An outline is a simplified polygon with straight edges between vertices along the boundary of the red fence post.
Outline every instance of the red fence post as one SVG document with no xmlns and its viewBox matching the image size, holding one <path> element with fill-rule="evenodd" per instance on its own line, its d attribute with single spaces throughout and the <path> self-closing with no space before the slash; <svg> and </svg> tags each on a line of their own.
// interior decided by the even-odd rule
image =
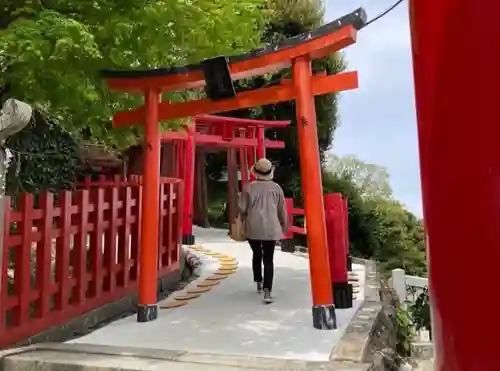
<svg viewBox="0 0 500 371">
<path fill-rule="evenodd" d="M 87 271 L 86 267 L 87 259 L 87 239 L 89 226 L 88 222 L 89 210 L 89 190 L 81 190 L 76 193 L 76 202 L 78 210 L 77 215 L 77 232 L 74 238 L 74 244 L 71 256 L 71 264 L 73 268 L 73 275 L 76 279 L 75 285 L 73 287 L 71 297 L 71 303 L 74 305 L 81 305 L 85 300 L 85 295 L 87 287 Z"/>
<path fill-rule="evenodd" d="M 14 247 L 14 290 L 15 294 L 19 299 L 19 305 L 14 311 L 13 321 L 15 325 L 20 325 L 28 321 L 30 315 L 29 311 L 31 288 L 31 268 L 30 264 L 31 258 L 32 233 L 33 221 L 33 204 L 34 200 L 33 195 L 24 193 L 20 197 L 19 207 L 22 217 L 20 225 L 20 231 L 22 242 L 20 246 Z"/>
<path fill-rule="evenodd" d="M 99 297 L 102 292 L 102 281 L 103 273 L 102 254 L 104 215 L 104 188 L 99 188 L 92 191 L 90 195 L 93 206 L 92 220 L 93 228 L 92 232 L 90 233 L 89 256 L 90 269 L 92 274 L 91 282 L 89 283 L 88 296 L 91 298 Z"/>
<path fill-rule="evenodd" d="M 36 250 L 36 289 L 38 290 L 40 297 L 36 305 L 36 318 L 43 318 L 47 316 L 50 311 L 50 303 L 51 293 L 49 292 L 51 285 L 52 248 L 52 235 L 54 212 L 54 194 L 47 192 L 39 194 L 39 208 L 42 212 L 42 218 L 40 222 L 41 234 L 41 239 Z"/>
<path fill-rule="evenodd" d="M 0 343 L 4 343 L 5 339 L 8 335 L 6 333 L 6 316 L 7 306 L 6 304 L 8 296 L 8 285 L 9 287 L 8 277 L 9 255 L 10 247 L 8 243 L 10 235 L 10 228 L 11 224 L 10 220 L 11 214 L 11 198 L 8 196 L 4 196 L 4 221 L 3 219 L 4 226 L 3 241 L 1 241 L 3 245 L 0 272 L 2 276 L 0 291 Z"/>
<path fill-rule="evenodd" d="M 64 191 L 59 194 L 59 201 L 58 206 L 60 214 L 57 226 L 60 232 L 60 235 L 56 242 L 55 284 L 59 286 L 59 289 L 54 298 L 54 304 L 55 310 L 64 310 L 67 306 L 69 302 L 70 286 L 68 277 L 70 273 L 70 245 L 71 229 L 72 207 L 72 195 L 70 191 Z"/>
<path fill-rule="evenodd" d="M 194 135 L 195 133 L 195 129 L 194 124 L 188 126 L 187 130 L 188 132 L 188 136 L 185 145 L 185 166 L 184 189 L 184 208 L 182 226 L 183 235 L 182 236 L 182 244 L 189 245 L 193 245 L 195 242 L 195 237 L 192 230 L 192 217 L 194 193 L 194 183 L 195 161 L 195 153 L 196 147 Z"/>
<path fill-rule="evenodd" d="M 138 179 L 134 176 L 134 180 L 135 186 L 131 189 L 132 195 L 132 201 L 131 218 L 129 222 L 131 223 L 130 250 L 130 257 L 131 263 L 129 275 L 130 280 L 134 283 L 138 281 L 139 254 L 139 250 L 141 235 L 140 221 L 141 221 L 142 196 L 142 192 L 141 188 L 138 184 Z"/>
<path fill-rule="evenodd" d="M 294 242 L 294 236 L 292 228 L 294 223 L 293 206 L 293 198 L 286 198 L 285 200 L 287 213 L 288 217 L 288 230 L 284 234 L 283 238 L 281 242 L 281 251 L 288 252 L 292 253 L 296 251 L 296 248 Z"/>
<path fill-rule="evenodd" d="M 183 216 L 184 210 L 183 210 L 185 190 L 184 189 L 184 182 L 181 181 L 176 183 L 171 183 L 169 188 L 170 190 L 170 196 L 175 202 L 170 202 L 169 218 L 172 219 L 172 224 L 174 229 L 173 238 L 170 245 L 173 249 L 170 256 L 170 269 L 176 267 L 179 262 L 180 254 L 180 245 L 182 242 L 182 236 L 181 238 Z"/>
<path fill-rule="evenodd" d="M 106 216 L 107 228 L 104 234 L 104 251 L 103 255 L 105 271 L 103 286 L 103 290 L 106 292 L 112 292 L 116 286 L 116 266 L 117 254 L 118 216 L 118 186 L 115 185 L 105 190 L 105 199 L 108 206 Z"/>
<path fill-rule="evenodd" d="M 121 225 L 118 229 L 118 263 L 121 267 L 117 276 L 117 285 L 121 287 L 127 287 L 129 282 L 130 274 L 129 276 L 130 266 L 130 254 L 129 252 L 131 243 L 132 231 L 131 227 L 132 207 L 132 194 L 130 186 L 126 186 L 121 189 L 121 197 L 123 205 L 120 212 Z"/>
<path fill-rule="evenodd" d="M 334 301 L 336 308 L 352 308 L 353 302 L 353 289 L 352 285 L 348 283 L 348 275 L 346 261 L 346 242 L 345 233 L 346 235 L 344 208 L 344 203 L 341 194 L 337 193 L 333 193 L 324 195 L 325 209 L 325 221 L 327 229 L 327 233 L 329 253 L 331 279 Z"/>
<path fill-rule="evenodd" d="M 350 252 L 349 228 L 349 225 L 348 200 L 343 198 L 343 209 L 344 223 L 346 242 L 346 259 L 347 269 L 348 271 L 352 271 L 352 258 Z"/>
</svg>

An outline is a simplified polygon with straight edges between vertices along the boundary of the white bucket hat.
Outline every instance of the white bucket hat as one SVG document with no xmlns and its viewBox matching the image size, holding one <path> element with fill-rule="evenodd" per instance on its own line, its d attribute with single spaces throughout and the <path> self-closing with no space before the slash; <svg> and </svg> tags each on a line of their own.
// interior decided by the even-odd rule
<svg viewBox="0 0 500 371">
<path fill-rule="evenodd" d="M 256 164 L 252 167 L 251 171 L 255 178 L 259 180 L 272 180 L 274 175 L 274 169 L 272 164 L 268 159 L 264 158 L 263 158 L 259 160 L 258 160 Z"/>
</svg>

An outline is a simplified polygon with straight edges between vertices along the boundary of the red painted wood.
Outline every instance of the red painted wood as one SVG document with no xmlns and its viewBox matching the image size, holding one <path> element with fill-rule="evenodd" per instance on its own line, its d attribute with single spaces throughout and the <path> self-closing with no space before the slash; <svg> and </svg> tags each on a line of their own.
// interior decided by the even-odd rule
<svg viewBox="0 0 500 371">
<path fill-rule="evenodd" d="M 108 205 L 105 215 L 105 219 L 107 226 L 104 235 L 104 242 L 103 265 L 106 272 L 104 277 L 103 288 L 104 291 L 111 291 L 115 289 L 116 283 L 117 236 L 118 234 L 118 187 L 113 187 L 105 190 L 105 198 Z"/>
<path fill-rule="evenodd" d="M 195 165 L 195 159 L 196 143 L 193 125 L 189 125 L 187 129 L 188 135 L 185 148 L 185 158 L 186 164 L 185 164 L 184 187 L 184 192 L 181 192 L 184 198 L 183 209 L 183 226 L 182 230 L 185 235 L 192 235 L 192 217 L 194 193 Z"/>
<path fill-rule="evenodd" d="M 500 115 L 496 86 L 500 80 L 500 58 L 498 16 L 500 5 L 498 1 L 484 2 L 472 0 L 447 0 L 431 2 L 412 0 L 410 4 L 415 91 L 417 113 L 423 209 L 427 239 L 427 251 L 432 312 L 432 329 L 436 371 L 498 371 L 498 334 L 500 330 L 500 322 L 490 318 L 486 308 L 496 308 L 495 289 L 498 276 L 500 208 L 499 197 L 500 160 L 498 143 L 500 136 Z M 467 55 L 473 56 L 473 67 L 466 70 L 459 59 Z M 457 284 L 457 271 L 462 276 Z"/>
<path fill-rule="evenodd" d="M 89 199 L 89 190 L 81 190 L 76 193 L 76 204 L 78 209 L 78 213 L 76 218 L 78 232 L 74 236 L 74 245 L 72 251 L 72 260 L 71 264 L 73 269 L 73 274 L 76 279 L 76 283 L 72 290 L 71 299 L 71 303 L 74 305 L 80 305 L 86 300 L 87 274 L 86 266 L 87 260 L 87 239 L 89 227 L 88 219 L 89 217 L 89 208 L 90 204 Z"/>
<path fill-rule="evenodd" d="M 50 301 L 51 277 L 52 255 L 53 218 L 54 212 L 54 197 L 52 193 L 44 192 L 39 195 L 39 207 L 42 211 L 42 215 L 39 226 L 41 233 L 41 238 L 37 245 L 36 258 L 36 288 L 40 295 L 35 308 L 35 316 L 38 318 L 44 318 L 50 312 Z"/>
<path fill-rule="evenodd" d="M 7 196 L 4 196 L 4 229 L 3 248 L 1 272 L 3 279 L 1 280 L 0 303 L 0 331 L 3 331 L 6 326 L 6 312 L 7 308 L 6 304 L 8 297 L 7 295 L 8 291 L 8 281 L 9 251 L 10 247 L 8 243 L 10 235 L 11 217 L 11 197 Z"/>
<path fill-rule="evenodd" d="M 29 311 L 31 287 L 31 269 L 30 265 L 31 255 L 33 216 L 32 212 L 34 199 L 32 194 L 22 194 L 20 198 L 19 209 L 22 219 L 18 226 L 22 241 L 21 245 L 14 247 L 14 293 L 19 299 L 19 306 L 13 310 L 13 322 L 18 325 L 28 321 L 30 316 Z"/>
<path fill-rule="evenodd" d="M 182 244 L 182 229 L 184 217 L 184 209 L 183 205 L 185 204 L 185 183 L 179 182 L 180 183 L 173 184 L 171 189 L 172 195 L 174 199 L 174 203 L 169 217 L 173 219 L 173 225 L 175 226 L 174 233 L 175 231 L 173 242 L 172 240 L 172 245 L 175 250 L 175 256 L 174 264 L 178 264 L 180 259 L 180 247 Z"/>
<path fill-rule="evenodd" d="M 132 195 L 132 208 L 131 212 L 135 219 L 135 222 L 131 225 L 130 248 L 131 267 L 130 270 L 130 281 L 136 282 L 138 275 L 138 266 L 140 239 L 141 232 L 140 227 L 140 221 L 142 198 L 142 193 L 141 188 L 137 187 L 133 187 L 131 191 Z"/>
<path fill-rule="evenodd" d="M 331 281 L 333 283 L 339 282 L 343 283 L 347 282 L 348 277 L 346 261 L 345 237 L 346 231 L 344 227 L 343 202 L 341 194 L 337 193 L 333 193 L 324 195 L 325 209 L 325 218 L 327 230 L 328 246 Z"/>
<path fill-rule="evenodd" d="M 284 239 L 293 239 L 293 229 L 294 217 L 293 208 L 294 210 L 293 203 L 293 199 L 291 198 L 286 198 L 285 200 L 288 217 L 288 230 L 284 235 Z"/>
<path fill-rule="evenodd" d="M 244 128 L 253 126 L 254 127 L 258 126 L 269 127 L 288 127 L 292 121 L 288 120 L 262 120 L 242 118 L 231 117 L 227 116 L 209 115 L 201 115 L 195 117 L 196 124 L 209 124 L 207 125 L 224 123 L 230 126 L 235 127 L 240 127 Z"/>
<path fill-rule="evenodd" d="M 60 287 L 54 298 L 54 306 L 56 310 L 64 310 L 69 302 L 69 293 L 70 289 L 69 284 L 68 277 L 70 277 L 70 245 L 71 227 L 72 205 L 72 195 L 70 191 L 64 191 L 59 194 L 59 200 L 58 207 L 60 210 L 60 214 L 57 225 L 61 232 L 61 236 L 57 239 L 56 244 L 55 283 Z"/>
<path fill-rule="evenodd" d="M 91 215 L 91 222 L 93 225 L 93 229 L 90 234 L 89 259 L 90 268 L 93 276 L 91 281 L 89 284 L 88 294 L 91 298 L 100 296 L 102 293 L 103 284 L 102 280 L 103 276 L 102 250 L 103 248 L 102 243 L 104 228 L 104 188 L 99 188 L 91 191 L 91 198 L 93 205 L 93 212 Z"/>
<path fill-rule="evenodd" d="M 168 265 L 172 263 L 177 261 L 175 247 L 172 243 L 175 238 L 175 233 L 174 231 L 175 225 L 173 216 L 166 219 L 167 229 L 166 241 L 168 241 L 168 253 L 167 251 L 168 259 Z M 166 208 L 169 214 L 172 215 L 173 205 L 174 207 L 174 194 L 172 185 L 168 184 L 165 190 L 166 200 Z"/>
<path fill-rule="evenodd" d="M 293 59 L 303 56 L 309 56 L 313 59 L 317 59 L 333 53 L 339 50 L 355 43 L 357 32 L 353 26 L 348 25 L 337 31 L 325 34 L 319 37 L 312 38 L 293 47 L 284 48 L 274 53 L 263 55 L 229 64 L 231 75 L 234 80 L 249 78 L 278 70 L 287 67 Z M 188 88 L 202 88 L 205 84 L 203 73 L 201 69 L 189 70 L 183 73 L 155 76 L 150 76 L 139 78 L 122 77 L 106 78 L 108 84 L 112 89 L 133 92 L 142 92 L 146 90 L 151 89 L 162 91 L 169 91 L 182 90 Z M 255 101 L 252 106 L 258 105 Z"/>
<path fill-rule="evenodd" d="M 239 148 L 239 161 L 240 167 L 239 165 L 241 177 L 240 182 L 241 185 L 240 188 L 241 193 L 249 182 L 248 163 L 247 152 L 245 148 L 241 148 L 240 150 Z"/>
<path fill-rule="evenodd" d="M 257 125 L 257 147 L 256 145 L 257 157 L 258 159 L 265 158 L 266 154 L 265 139 L 265 131 L 264 127 L 259 125 L 258 127 Z"/>
<path fill-rule="evenodd" d="M 130 247 L 132 215 L 132 196 L 131 187 L 125 186 L 120 190 L 122 206 L 120 210 L 119 218 L 118 237 L 118 249 L 117 253 L 118 265 L 121 267 L 117 273 L 117 286 L 122 287 L 127 287 L 129 282 L 130 260 L 130 252 L 129 254 Z"/>
<path fill-rule="evenodd" d="M 347 199 L 343 199 L 343 209 L 344 221 L 344 225 L 346 229 L 345 238 L 346 236 L 346 254 L 350 254 L 350 249 L 349 230 L 349 214 L 348 209 L 349 211 L 348 205 L 348 201 Z"/>
<path fill-rule="evenodd" d="M 0 349 L 49 328 L 63 323 L 79 315 L 117 299 L 137 289 L 137 254 L 139 237 L 141 181 L 140 176 L 134 179 L 100 178 L 97 182 L 106 188 L 109 196 L 104 201 L 104 189 L 82 190 L 75 193 L 65 192 L 60 195 L 58 207 L 54 207 L 52 193 L 40 193 L 37 210 L 33 208 L 33 195 L 21 195 L 20 209 L 10 210 L 10 198 L 6 197 L 5 218 L 4 252 L 2 273 L 6 278 L 9 262 L 9 250 L 14 251 L 13 270 L 13 293 L 7 296 L 8 280 L 3 280 L 0 305 Z M 162 218 L 173 225 L 171 243 L 167 238 L 165 252 L 167 256 L 171 255 L 172 261 L 162 265 L 158 270 L 161 275 L 179 268 L 178 255 L 181 222 L 178 218 L 179 203 L 182 199 L 182 188 L 179 179 L 161 179 L 162 184 L 169 189 L 173 206 L 170 214 L 165 211 Z M 132 247 L 123 242 L 119 243 L 115 264 L 110 264 L 113 252 L 109 250 L 103 253 L 101 240 L 104 234 L 117 236 L 130 230 L 129 240 Z M 30 259 L 36 243 L 35 288 L 30 288 Z M 56 282 L 52 284 L 51 273 L 53 239 L 57 239 L 56 246 Z M 105 281 L 112 286 L 109 274 L 116 275 L 116 285 L 107 292 L 100 291 Z M 89 249 L 89 264 L 87 268 L 85 240 L 82 236 L 87 233 L 91 234 Z M 56 296 L 56 309 L 50 308 L 50 298 Z M 89 291 L 85 293 L 85 281 L 90 281 Z M 34 315 L 30 316 L 30 307 L 34 303 Z M 17 223 L 20 227 L 11 230 L 12 223 Z M 107 263 L 103 268 L 103 257 L 106 253 Z M 93 188 L 95 183 L 87 181 L 88 187 Z M 115 212 L 115 223 L 110 219 Z M 11 312 L 7 323 L 6 312 Z M 127 186 L 134 181 L 136 186 Z M 119 200 L 114 189 L 118 189 Z M 75 205 L 71 204 L 74 195 Z M 18 256 L 25 254 L 23 260 Z M 57 221 L 54 226 L 53 219 Z M 32 229 L 29 225 L 37 227 Z"/>
<path fill-rule="evenodd" d="M 204 99 L 179 102 L 161 101 L 158 106 L 158 117 L 160 121 L 164 121 L 205 114 L 214 114 L 220 112 L 226 112 L 241 109 L 270 104 L 297 99 L 298 93 L 293 84 L 286 84 L 284 85 L 277 85 L 238 93 L 236 97 L 217 101 L 213 101 L 209 99 Z M 358 78 L 356 72 L 347 72 L 324 76 L 311 76 L 309 83 L 309 90 L 312 96 L 321 95 L 359 88 L 358 87 Z M 145 106 L 141 106 L 130 111 L 125 111 L 119 112 L 114 115 L 112 124 L 114 129 L 144 123 Z"/>
<path fill-rule="evenodd" d="M 169 265 L 168 258 L 169 253 L 168 236 L 168 218 L 164 217 L 168 214 L 168 196 L 166 193 L 166 189 L 167 185 L 161 183 L 160 190 L 160 214 L 159 237 L 159 250 L 158 265 L 160 269 L 164 265 Z"/>
</svg>

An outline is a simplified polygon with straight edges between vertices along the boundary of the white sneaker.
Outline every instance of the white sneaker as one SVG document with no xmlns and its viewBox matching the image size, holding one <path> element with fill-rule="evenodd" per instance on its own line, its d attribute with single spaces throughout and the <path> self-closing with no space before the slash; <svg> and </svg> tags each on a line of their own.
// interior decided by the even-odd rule
<svg viewBox="0 0 500 371">
<path fill-rule="evenodd" d="M 271 295 L 271 293 L 269 289 L 264 289 L 264 298 L 263 300 L 265 304 L 269 304 L 274 302 L 274 300 Z"/>
</svg>

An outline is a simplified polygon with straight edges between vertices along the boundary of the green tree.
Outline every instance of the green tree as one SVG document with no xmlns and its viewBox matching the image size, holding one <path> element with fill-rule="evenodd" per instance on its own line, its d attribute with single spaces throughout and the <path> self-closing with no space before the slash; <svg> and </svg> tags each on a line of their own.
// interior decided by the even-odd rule
<svg viewBox="0 0 500 371">
<path fill-rule="evenodd" d="M 300 199 L 300 174 L 297 137 L 295 105 L 294 101 L 285 101 L 276 104 L 235 111 L 223 114 L 238 117 L 246 117 L 267 120 L 291 120 L 291 125 L 285 129 L 267 130 L 266 136 L 271 139 L 283 140 L 286 144 L 284 149 L 267 151 L 267 157 L 278 163 L 283 170 L 276 171 L 276 179 L 282 185 L 287 196 L 293 196 Z M 322 0 L 274 0 L 268 2 L 268 8 L 271 14 L 271 19 L 265 28 L 261 40 L 266 43 L 278 43 L 284 40 L 319 27 L 323 22 L 324 9 Z M 334 131 L 337 125 L 337 100 L 336 93 L 315 97 L 320 155 L 322 161 L 325 153 L 331 145 L 333 138 Z M 291 76 L 291 69 L 284 69 L 275 73 L 240 82 L 235 86 L 238 92 L 267 87 L 279 84 L 282 79 Z M 313 62 L 313 72 L 326 72 L 331 75 L 344 70 L 344 61 L 339 53 Z M 221 155 L 211 157 L 208 165 L 212 174 L 220 173 L 220 169 L 225 163 L 225 159 Z"/>
<path fill-rule="evenodd" d="M 115 111 L 130 108 L 141 103 L 141 97 L 131 96 L 110 92 L 96 74 L 99 68 L 149 68 L 188 64 L 213 56 L 239 53 L 258 46 L 260 42 L 260 32 L 267 20 L 268 12 L 264 10 L 265 0 L 198 0 L 192 1 L 98 0 L 94 1 L 76 0 L 47 0 L 43 1 L 25 0 L 18 3 L 8 0 L 0 19 L 0 56 L 1 80 L 11 84 L 13 95 L 22 100 L 38 105 L 51 117 L 56 120 L 74 135 L 98 141 L 118 148 L 125 147 L 135 143 L 141 132 L 135 128 L 110 130 L 110 117 Z M 168 94 L 168 99 L 177 100 L 185 99 L 186 93 Z"/>
<path fill-rule="evenodd" d="M 381 166 L 374 164 L 366 163 L 362 161 L 354 155 L 349 155 L 341 157 L 332 154 L 328 156 L 325 166 L 328 170 L 342 177 L 349 177 L 357 186 L 363 197 L 368 198 L 382 198 L 387 199 L 391 197 L 392 193 L 389 181 L 389 175 L 387 169 Z"/>
<path fill-rule="evenodd" d="M 351 252 L 355 255 L 376 259 L 385 272 L 395 268 L 402 268 L 410 274 L 424 275 L 426 271 L 425 248 L 424 243 L 425 239 L 422 221 L 417 218 L 403 205 L 393 198 L 386 169 L 377 165 L 365 163 L 354 156 L 341 157 L 331 156 L 328 161 L 323 172 L 323 185 L 325 193 L 334 192 L 340 192 L 348 201 L 349 223 L 349 231 Z"/>
</svg>

